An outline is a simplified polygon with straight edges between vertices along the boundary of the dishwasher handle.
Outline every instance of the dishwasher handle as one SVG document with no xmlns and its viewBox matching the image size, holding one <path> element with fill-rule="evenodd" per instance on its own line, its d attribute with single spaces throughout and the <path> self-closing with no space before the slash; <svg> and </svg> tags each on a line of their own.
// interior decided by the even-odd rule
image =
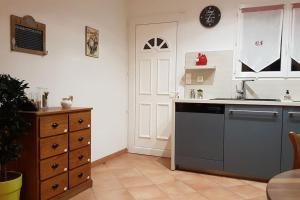
<svg viewBox="0 0 300 200">
<path fill-rule="evenodd" d="M 245 114 L 250 114 L 261 115 L 265 115 L 278 116 L 279 112 L 273 111 L 262 111 L 246 110 L 229 110 L 229 112 L 232 116 L 234 113 Z"/>
</svg>

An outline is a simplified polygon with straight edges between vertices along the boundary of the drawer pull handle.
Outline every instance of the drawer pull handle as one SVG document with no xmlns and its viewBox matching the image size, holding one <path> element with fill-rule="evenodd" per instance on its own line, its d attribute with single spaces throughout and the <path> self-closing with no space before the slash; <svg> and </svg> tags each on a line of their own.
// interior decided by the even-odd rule
<svg viewBox="0 0 300 200">
<path fill-rule="evenodd" d="M 81 174 L 78 174 L 78 178 L 82 178 L 84 174 L 83 173 L 79 173 Z"/>
<path fill-rule="evenodd" d="M 247 114 L 253 114 L 270 115 L 277 116 L 279 113 L 275 111 L 262 111 L 246 110 L 229 110 L 229 112 L 232 116 L 234 113 Z"/>
<path fill-rule="evenodd" d="M 52 148 L 55 149 L 57 149 L 59 146 L 59 144 L 55 143 L 56 144 L 52 144 Z"/>
<path fill-rule="evenodd" d="M 80 142 L 82 142 L 84 139 L 84 137 L 81 137 L 77 140 Z"/>
<path fill-rule="evenodd" d="M 77 158 L 80 160 L 82 160 L 84 157 L 84 155 L 81 155 Z"/>
<path fill-rule="evenodd" d="M 59 184 L 54 184 L 53 186 L 52 184 L 52 189 L 55 190 L 59 187 Z"/>
<path fill-rule="evenodd" d="M 300 112 L 288 112 L 289 116 L 292 117 L 300 116 Z"/>
<path fill-rule="evenodd" d="M 79 119 L 78 123 L 81 124 L 85 121 L 83 119 Z"/>
<path fill-rule="evenodd" d="M 54 164 L 50 167 L 54 170 L 58 168 L 59 166 L 60 165 L 56 163 Z"/>
<path fill-rule="evenodd" d="M 54 129 L 58 128 L 59 124 L 57 123 L 53 123 L 52 126 Z"/>
</svg>

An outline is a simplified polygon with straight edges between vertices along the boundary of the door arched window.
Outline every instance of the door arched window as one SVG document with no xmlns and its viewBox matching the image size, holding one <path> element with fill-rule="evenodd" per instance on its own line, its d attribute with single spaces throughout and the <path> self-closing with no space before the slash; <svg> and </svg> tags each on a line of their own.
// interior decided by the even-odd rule
<svg viewBox="0 0 300 200">
<path fill-rule="evenodd" d="M 167 50 L 169 49 L 169 45 L 168 42 L 160 37 L 155 37 L 157 38 L 152 38 L 147 41 L 144 45 L 143 49 L 144 51 L 148 51 L 153 49 L 160 50 Z"/>
</svg>

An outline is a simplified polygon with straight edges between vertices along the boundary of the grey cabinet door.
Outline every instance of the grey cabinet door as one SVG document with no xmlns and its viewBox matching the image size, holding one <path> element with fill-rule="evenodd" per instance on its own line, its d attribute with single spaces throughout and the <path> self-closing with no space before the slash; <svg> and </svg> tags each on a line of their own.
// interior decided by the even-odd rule
<svg viewBox="0 0 300 200">
<path fill-rule="evenodd" d="M 224 170 L 228 172 L 247 177 L 252 177 L 264 179 L 268 179 L 281 172 L 280 171 L 281 138 L 282 128 L 282 107 L 262 106 L 234 106 L 227 105 L 225 111 L 224 161 Z"/>
<path fill-rule="evenodd" d="M 290 107 L 286 107 L 288 108 L 284 108 L 283 115 L 283 125 L 282 144 L 282 151 L 281 170 L 283 171 L 287 171 L 292 169 L 293 167 L 293 152 L 292 145 L 288 137 L 289 132 L 293 132 L 300 133 L 300 108 Z"/>
<path fill-rule="evenodd" d="M 223 147 L 224 125 L 224 114 L 203 113 L 189 112 L 176 112 L 175 131 L 175 161 L 177 168 L 193 170 L 223 170 Z"/>
</svg>

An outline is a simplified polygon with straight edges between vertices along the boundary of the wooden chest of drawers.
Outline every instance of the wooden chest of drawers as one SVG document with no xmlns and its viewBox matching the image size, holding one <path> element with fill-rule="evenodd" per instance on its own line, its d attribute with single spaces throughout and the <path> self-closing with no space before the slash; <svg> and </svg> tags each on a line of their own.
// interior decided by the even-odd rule
<svg viewBox="0 0 300 200">
<path fill-rule="evenodd" d="M 50 200 L 67 199 L 92 186 L 91 173 L 91 108 L 73 108 L 69 109 L 53 108 L 50 108 L 36 112 L 24 112 L 25 118 L 32 123 L 31 131 L 22 141 L 23 149 L 22 156 L 15 167 L 23 173 L 23 185 L 21 199 L 26 200 Z"/>
</svg>

